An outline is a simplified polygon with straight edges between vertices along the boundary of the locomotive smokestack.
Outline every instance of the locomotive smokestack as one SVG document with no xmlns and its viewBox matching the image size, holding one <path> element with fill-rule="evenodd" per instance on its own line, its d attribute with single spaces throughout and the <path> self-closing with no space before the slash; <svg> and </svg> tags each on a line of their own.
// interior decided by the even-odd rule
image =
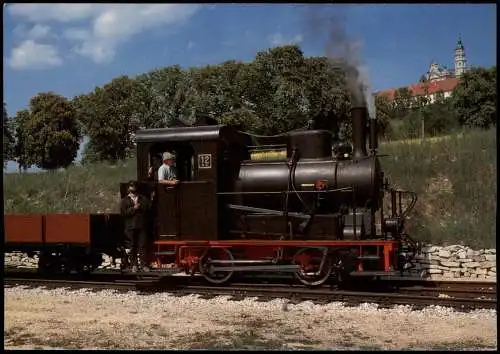
<svg viewBox="0 0 500 354">
<path fill-rule="evenodd" d="M 378 146 L 378 123 L 376 119 L 372 118 L 369 121 L 370 130 L 369 143 L 369 150 L 370 148 L 372 154 L 377 152 Z"/>
<path fill-rule="evenodd" d="M 377 153 L 378 145 L 378 122 L 376 118 L 376 108 L 374 100 L 374 95 L 371 91 L 367 91 L 366 98 L 368 103 L 370 119 L 369 120 L 369 149 L 371 154 L 373 155 Z"/>
<path fill-rule="evenodd" d="M 356 105 L 351 110 L 352 125 L 353 143 L 353 155 L 354 159 L 360 159 L 367 156 L 366 141 L 367 110 L 366 106 L 362 105 Z"/>
</svg>

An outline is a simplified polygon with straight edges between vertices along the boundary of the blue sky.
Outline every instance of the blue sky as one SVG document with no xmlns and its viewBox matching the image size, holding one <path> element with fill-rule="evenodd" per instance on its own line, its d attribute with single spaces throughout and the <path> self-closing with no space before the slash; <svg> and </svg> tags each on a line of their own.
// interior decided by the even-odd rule
<svg viewBox="0 0 500 354">
<path fill-rule="evenodd" d="M 299 43 L 306 56 L 326 54 L 327 34 L 330 24 L 326 22 L 318 24 L 318 14 L 335 13 L 358 50 L 357 59 L 374 90 L 403 86 L 414 82 L 427 70 L 431 59 L 453 68 L 453 51 L 460 34 L 464 43 L 469 64 L 477 66 L 491 66 L 496 64 L 496 4 L 436 4 L 316 5 L 261 4 L 219 4 L 215 5 L 175 4 L 144 4 L 122 5 L 100 4 L 8 4 L 4 10 L 4 98 L 10 115 L 27 106 L 29 99 L 40 92 L 53 91 L 69 98 L 90 91 L 120 75 L 136 75 L 158 67 L 179 64 L 184 67 L 217 63 L 231 59 L 250 61 L 258 51 L 286 43 Z"/>
</svg>

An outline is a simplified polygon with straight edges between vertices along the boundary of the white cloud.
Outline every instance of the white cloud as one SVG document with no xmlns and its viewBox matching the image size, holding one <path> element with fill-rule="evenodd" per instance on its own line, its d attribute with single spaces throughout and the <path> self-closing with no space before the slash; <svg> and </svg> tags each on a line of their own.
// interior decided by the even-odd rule
<svg viewBox="0 0 500 354">
<path fill-rule="evenodd" d="M 26 25 L 22 24 L 21 24 L 14 29 L 14 34 L 24 39 L 38 39 L 45 38 L 49 36 L 51 31 L 51 27 L 47 25 L 40 24 L 36 24 L 30 29 L 28 29 Z"/>
<path fill-rule="evenodd" d="M 48 36 L 51 30 L 50 26 L 47 25 L 37 24 L 34 26 L 28 31 L 27 36 L 34 39 L 44 38 Z"/>
<path fill-rule="evenodd" d="M 12 50 L 10 58 L 8 59 L 8 63 L 11 68 L 16 70 L 25 69 L 40 69 L 58 66 L 62 64 L 62 60 L 59 55 L 57 50 L 54 46 L 46 44 L 39 44 L 31 39 L 30 39 L 24 41 Z"/>
<path fill-rule="evenodd" d="M 66 30 L 64 30 L 63 37 L 70 40 L 85 40 L 89 38 L 90 34 L 88 31 L 83 28 L 70 28 Z"/>
<path fill-rule="evenodd" d="M 88 57 L 97 63 L 110 62 L 114 57 L 119 46 L 127 41 L 133 36 L 151 29 L 162 27 L 170 28 L 181 25 L 199 9 L 200 5 L 190 4 L 67 4 L 15 4 L 8 7 L 9 13 L 13 16 L 19 17 L 31 22 L 41 23 L 48 22 L 58 22 L 66 24 L 75 23 L 75 26 L 68 27 L 63 30 L 63 37 L 73 43 L 73 51 L 83 56 Z"/>
<path fill-rule="evenodd" d="M 189 41 L 187 45 L 187 50 L 188 50 L 192 49 L 195 45 L 195 42 L 194 42 L 190 40 Z"/>
<path fill-rule="evenodd" d="M 34 22 L 46 22 L 50 21 L 65 22 L 69 22 L 86 19 L 98 13 L 101 8 L 110 6 L 111 5 L 88 4 L 13 4 L 8 7 L 8 11 L 11 15 L 24 18 L 29 21 Z"/>
<path fill-rule="evenodd" d="M 297 44 L 302 42 L 303 38 L 302 34 L 298 34 L 296 35 L 292 38 L 285 38 L 282 34 L 278 32 L 270 36 L 269 39 L 270 43 L 274 46 L 278 46 L 290 44 Z"/>
</svg>

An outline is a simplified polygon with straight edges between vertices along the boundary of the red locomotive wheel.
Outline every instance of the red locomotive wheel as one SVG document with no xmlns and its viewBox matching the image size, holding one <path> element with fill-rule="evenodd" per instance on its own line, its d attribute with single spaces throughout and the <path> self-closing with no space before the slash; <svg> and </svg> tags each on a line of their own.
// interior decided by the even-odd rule
<svg viewBox="0 0 500 354">
<path fill-rule="evenodd" d="M 314 287 L 323 285 L 328 279 L 332 271 L 331 259 L 328 255 L 328 248 L 301 248 L 294 256 L 292 262 L 294 264 L 300 265 L 300 270 L 295 273 L 300 282 L 309 287 Z"/>
</svg>

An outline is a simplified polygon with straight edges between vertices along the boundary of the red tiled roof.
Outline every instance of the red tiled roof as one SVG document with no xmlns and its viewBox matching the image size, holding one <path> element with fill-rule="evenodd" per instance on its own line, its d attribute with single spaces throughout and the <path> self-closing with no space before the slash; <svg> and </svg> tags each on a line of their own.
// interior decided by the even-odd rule
<svg viewBox="0 0 500 354">
<path fill-rule="evenodd" d="M 448 78 L 443 80 L 437 81 L 433 81 L 426 84 L 424 83 L 413 84 L 408 87 L 409 90 L 413 95 L 418 96 L 425 95 L 427 84 L 427 94 L 433 94 L 440 91 L 445 92 L 452 92 L 459 83 L 460 79 L 455 77 L 453 78 Z M 390 101 L 394 99 L 396 91 L 395 89 L 390 89 L 381 91 L 376 95 L 387 97 Z"/>
<path fill-rule="evenodd" d="M 391 101 L 394 100 L 395 95 L 396 91 L 395 89 L 386 89 L 388 90 L 381 91 L 377 93 L 377 97 L 378 96 L 384 97 Z"/>
</svg>

